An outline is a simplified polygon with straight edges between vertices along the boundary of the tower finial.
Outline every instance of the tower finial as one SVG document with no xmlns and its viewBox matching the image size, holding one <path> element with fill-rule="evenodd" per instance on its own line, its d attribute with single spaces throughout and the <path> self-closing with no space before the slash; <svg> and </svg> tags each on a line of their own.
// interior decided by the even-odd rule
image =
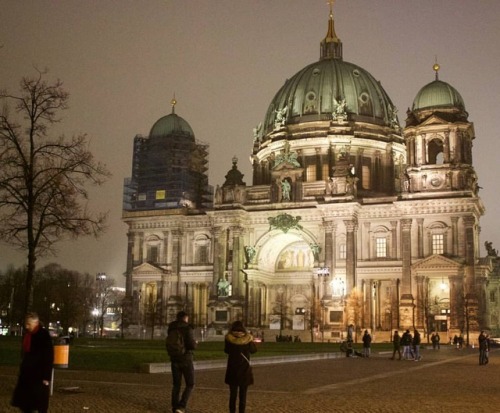
<svg viewBox="0 0 500 413">
<path fill-rule="evenodd" d="M 440 69 L 440 65 L 437 62 L 437 56 L 435 56 L 435 62 L 433 66 L 433 70 L 435 71 L 435 80 L 439 80 L 438 73 Z"/>
<path fill-rule="evenodd" d="M 170 102 L 172 107 L 172 114 L 176 113 L 175 112 L 175 106 L 177 102 L 175 97 L 175 93 L 174 91 L 174 95 Z"/>
<path fill-rule="evenodd" d="M 342 43 L 335 33 L 333 13 L 333 6 L 336 0 L 327 0 L 330 10 L 327 35 L 326 36 L 321 43 L 320 48 L 320 59 L 328 59 L 333 58 L 342 59 Z"/>
</svg>

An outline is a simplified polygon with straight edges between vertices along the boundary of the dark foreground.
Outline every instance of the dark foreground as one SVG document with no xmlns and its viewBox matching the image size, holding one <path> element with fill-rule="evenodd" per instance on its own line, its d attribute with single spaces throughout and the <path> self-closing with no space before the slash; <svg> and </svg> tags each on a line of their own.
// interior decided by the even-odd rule
<svg viewBox="0 0 500 413">
<path fill-rule="evenodd" d="M 427 349 L 422 351 L 423 361 L 392 361 L 389 354 L 374 354 L 370 359 L 350 358 L 254 366 L 255 384 L 249 389 L 247 413 L 262 412 L 348 412 L 352 413 L 451 412 L 498 412 L 500 404 L 500 350 L 491 351 L 489 365 L 478 366 L 478 349 L 460 350 L 444 347 L 438 351 Z M 54 392 L 49 411 L 53 413 L 87 412 L 92 413 L 169 413 L 171 380 L 170 374 L 151 374 L 117 373 L 57 370 L 55 374 Z M 187 413 L 222 413 L 228 411 L 228 390 L 224 382 L 224 369 L 197 371 L 196 384 Z M 9 406 L 10 396 L 16 380 L 17 369 L 0 365 L 0 413 L 8 413 L 17 411 Z"/>
</svg>

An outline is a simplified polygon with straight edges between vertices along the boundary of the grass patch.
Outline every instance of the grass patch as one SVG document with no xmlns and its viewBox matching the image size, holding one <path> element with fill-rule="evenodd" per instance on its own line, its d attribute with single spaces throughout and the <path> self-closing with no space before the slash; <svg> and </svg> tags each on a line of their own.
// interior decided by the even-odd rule
<svg viewBox="0 0 500 413">
<path fill-rule="evenodd" d="M 164 340 L 93 339 L 87 338 L 79 338 L 74 340 L 69 349 L 69 367 L 73 370 L 107 371 L 126 372 L 138 372 L 140 364 L 149 363 L 168 363 L 169 359 L 165 349 Z M 268 357 L 273 356 L 336 352 L 340 351 L 338 343 L 289 343 L 265 342 L 258 344 L 258 351 L 253 357 Z M 0 337 L 0 365 L 18 365 L 20 360 L 21 337 Z M 224 343 L 220 342 L 200 342 L 195 353 L 195 360 L 214 360 L 225 359 L 226 356 L 223 351 Z M 372 351 L 386 351 L 392 348 L 391 344 L 372 344 Z M 356 344 L 357 349 L 361 349 L 361 344 Z"/>
</svg>

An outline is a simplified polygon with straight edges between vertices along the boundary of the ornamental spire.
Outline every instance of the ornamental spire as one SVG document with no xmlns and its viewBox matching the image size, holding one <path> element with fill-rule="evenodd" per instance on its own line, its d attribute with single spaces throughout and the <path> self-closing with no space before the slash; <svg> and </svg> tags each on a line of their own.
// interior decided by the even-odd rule
<svg viewBox="0 0 500 413">
<path fill-rule="evenodd" d="M 172 114 L 175 114 L 175 106 L 177 102 L 175 96 L 175 92 L 174 95 L 170 102 L 172 107 Z"/>
<path fill-rule="evenodd" d="M 330 10 L 328 25 L 328 28 L 326 36 L 322 41 L 320 45 L 320 60 L 333 58 L 338 59 L 342 59 L 342 42 L 337 36 L 335 32 L 333 13 L 333 5 L 335 2 L 335 0 L 328 0 L 327 4 L 329 4 Z"/>
<path fill-rule="evenodd" d="M 439 80 L 438 73 L 440 69 L 440 65 L 437 62 L 437 55 L 435 58 L 435 64 L 433 65 L 433 69 L 435 72 L 435 79 L 436 81 Z"/>
</svg>

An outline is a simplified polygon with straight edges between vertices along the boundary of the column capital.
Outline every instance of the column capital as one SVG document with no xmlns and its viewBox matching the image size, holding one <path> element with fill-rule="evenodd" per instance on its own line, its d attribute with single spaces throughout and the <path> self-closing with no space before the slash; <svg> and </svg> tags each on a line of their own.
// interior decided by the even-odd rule
<svg viewBox="0 0 500 413">
<path fill-rule="evenodd" d="M 357 229 L 358 225 L 358 223 L 357 219 L 353 219 L 349 220 L 344 220 L 344 223 L 346 227 L 347 232 L 353 232 Z"/>
<path fill-rule="evenodd" d="M 412 219 L 410 218 L 406 219 L 401 219 L 401 226 L 403 231 L 407 231 L 411 230 L 412 223 Z"/>
</svg>

